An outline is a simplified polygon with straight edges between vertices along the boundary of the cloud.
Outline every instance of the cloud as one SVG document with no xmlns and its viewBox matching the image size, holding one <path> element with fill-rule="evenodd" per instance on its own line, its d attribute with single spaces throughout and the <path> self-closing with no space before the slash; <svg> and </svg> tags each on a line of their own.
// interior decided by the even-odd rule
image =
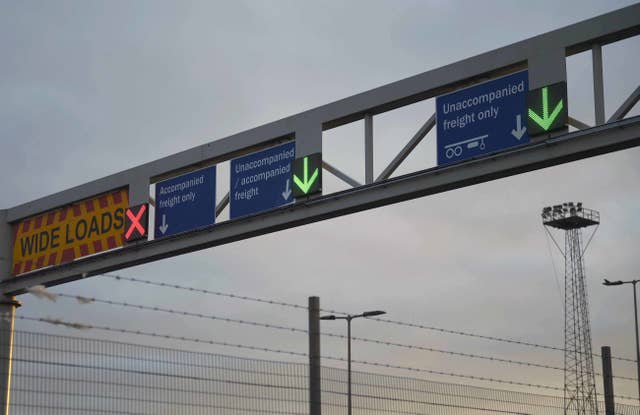
<svg viewBox="0 0 640 415">
<path fill-rule="evenodd" d="M 395 2 L 140 2 L 132 3 L 18 3 L 6 5 L 0 18 L 0 96 L 0 184 L 3 209 L 210 141 L 601 13 L 630 2 L 511 3 Z M 601 275 L 631 279 L 637 268 L 637 240 L 640 233 L 637 148 L 325 221 L 120 271 L 126 275 L 302 304 L 312 295 L 320 295 L 323 307 L 352 312 L 381 307 L 397 320 L 556 345 L 562 345 L 562 304 L 539 215 L 543 205 L 578 200 L 602 213 L 602 223 L 586 256 L 594 345 L 611 344 L 614 354 L 633 356 L 631 293 L 599 286 Z M 306 327 L 305 312 L 167 289 L 141 287 L 94 277 L 59 287 L 81 300 L 49 303 L 26 297 L 19 313 L 56 316 L 62 321 L 108 325 L 303 351 L 308 347 L 306 336 L 130 310 L 80 301 L 99 297 Z M 515 359 L 557 362 L 561 354 L 433 331 L 360 321 L 353 327 L 359 336 L 498 355 Z M 559 375 L 419 353 L 359 343 L 353 352 L 372 360 L 560 384 Z M 433 100 L 374 117 L 375 169 L 378 174 L 433 112 Z M 605 46 L 605 71 L 608 115 L 636 86 L 637 38 L 622 47 Z M 330 162 L 360 181 L 364 177 L 362 123 L 325 132 L 325 154 Z M 570 112 L 589 123 L 594 109 L 588 92 L 592 87 L 590 57 L 585 53 L 569 63 Z M 436 137 L 433 131 L 396 172 L 403 174 L 433 166 Z M 344 355 L 343 340 L 322 340 L 326 354 Z M 253 354 L 223 347 L 181 344 L 201 350 Z M 323 330 L 344 334 L 345 326 L 323 324 Z M 41 326 L 19 320 L 18 327 L 42 330 Z M 620 384 L 620 393 L 636 393 L 632 385 Z M 337 180 L 327 178 L 328 190 L 341 188 Z M 123 336 L 118 338 L 139 342 L 162 341 Z M 555 255 L 561 286 L 563 266 Z"/>
</svg>

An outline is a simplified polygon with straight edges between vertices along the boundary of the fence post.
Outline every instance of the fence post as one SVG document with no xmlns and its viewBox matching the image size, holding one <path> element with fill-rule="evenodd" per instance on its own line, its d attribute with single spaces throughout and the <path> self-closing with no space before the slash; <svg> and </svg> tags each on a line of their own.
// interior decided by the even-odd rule
<svg viewBox="0 0 640 415">
<path fill-rule="evenodd" d="M 15 310 L 20 304 L 15 298 L 0 295 L 0 408 L 2 415 L 9 415 L 11 375 L 12 357 L 13 345 L 13 330 Z"/>
<path fill-rule="evenodd" d="M 9 415 L 11 375 L 11 362 L 13 347 L 14 323 L 15 309 L 21 305 L 14 297 L 5 296 L 0 292 L 0 415 Z M 0 210 L 0 282 L 11 278 L 13 234 L 11 225 L 7 221 L 7 210 Z"/>
<path fill-rule="evenodd" d="M 308 300 L 309 330 L 308 329 L 309 341 L 309 395 L 310 415 L 321 415 L 321 379 L 320 348 L 320 323 L 319 316 L 320 312 L 319 297 L 315 296 L 311 296 Z"/>
<path fill-rule="evenodd" d="M 611 358 L 611 351 L 609 346 L 602 346 L 601 350 L 603 373 L 604 399 L 605 397 L 605 415 L 614 415 L 615 406 L 614 401 L 614 397 L 613 380 Z"/>
</svg>

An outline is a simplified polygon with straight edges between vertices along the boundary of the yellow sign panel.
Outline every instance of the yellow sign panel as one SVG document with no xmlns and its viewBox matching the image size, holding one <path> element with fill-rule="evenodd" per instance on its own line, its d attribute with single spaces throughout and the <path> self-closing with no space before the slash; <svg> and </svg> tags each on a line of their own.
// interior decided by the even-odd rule
<svg viewBox="0 0 640 415">
<path fill-rule="evenodd" d="M 92 254 L 122 246 L 124 230 L 124 214 L 128 204 L 128 189 L 122 189 L 110 192 L 26 219 L 14 225 L 13 268 L 13 276 L 49 266 L 65 263 Z"/>
</svg>

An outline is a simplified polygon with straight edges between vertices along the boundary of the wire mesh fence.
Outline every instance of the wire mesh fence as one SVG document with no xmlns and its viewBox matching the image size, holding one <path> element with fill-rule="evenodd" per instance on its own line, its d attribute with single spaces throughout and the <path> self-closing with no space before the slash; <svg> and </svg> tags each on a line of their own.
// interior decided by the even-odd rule
<svg viewBox="0 0 640 415">
<path fill-rule="evenodd" d="M 133 414 L 137 415 L 174 414 L 194 415 L 205 414 L 308 414 L 308 366 L 302 363 L 257 359 L 71 336 L 56 335 L 16 330 L 14 343 L 13 372 L 11 387 L 11 415 L 44 414 L 50 415 L 73 414 Z M 390 414 L 441 414 L 445 415 L 472 414 L 563 414 L 563 397 L 534 394 L 355 371 L 352 378 L 353 398 L 353 413 L 357 415 Z M 322 367 L 322 412 L 329 415 L 347 413 L 347 373 L 344 369 Z M 616 414 L 638 414 L 638 407 L 617 403 Z"/>
</svg>

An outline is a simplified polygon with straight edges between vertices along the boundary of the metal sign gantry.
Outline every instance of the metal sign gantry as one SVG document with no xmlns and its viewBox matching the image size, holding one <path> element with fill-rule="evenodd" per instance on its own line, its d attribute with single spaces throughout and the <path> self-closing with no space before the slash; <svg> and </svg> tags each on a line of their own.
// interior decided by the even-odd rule
<svg viewBox="0 0 640 415">
<path fill-rule="evenodd" d="M 12 297 L 35 285 L 53 285 L 203 249 L 338 216 L 471 185 L 640 145 L 640 117 L 624 118 L 640 98 L 640 87 L 636 88 L 605 124 L 601 46 L 640 34 L 640 4 L 636 4 L 362 93 L 148 163 L 24 204 L 0 211 L 0 332 L 9 334 L 0 337 L 0 409 L 8 414 L 13 323 L 15 310 L 19 303 Z M 532 138 L 529 144 L 398 177 L 391 177 L 398 167 L 436 124 L 436 115 L 431 116 L 375 180 L 373 174 L 373 117 L 391 110 L 525 70 L 527 74 L 529 91 L 540 89 L 538 102 L 532 102 L 533 119 L 544 131 L 559 130 Z M 147 241 L 144 237 L 150 227 L 141 218 L 140 207 L 149 202 L 149 185 L 289 142 L 295 142 L 295 157 L 303 163 L 292 174 L 300 180 L 302 193 L 285 186 L 283 193 L 296 192 L 300 197 L 293 203 L 264 212 Z M 551 97 L 551 85 L 567 83 L 566 56 L 592 50 L 596 126 L 592 128 L 566 114 L 566 121 L 581 131 L 569 133 L 560 112 L 568 110 L 566 103 L 558 110 L 557 97 Z M 365 182 L 363 186 L 316 155 L 322 153 L 322 132 L 358 120 L 365 120 Z M 24 273 L 24 267 L 14 274 L 14 240 L 20 232 L 30 232 L 27 218 L 51 228 L 45 245 L 63 249 L 54 256 L 24 256 L 24 265 L 32 272 Z M 321 167 L 352 185 L 352 189 L 328 195 L 308 195 L 320 188 Z M 319 413 L 319 370 L 312 370 L 310 382 L 311 412 Z M 67 227 L 83 240 L 65 241 L 69 246 L 61 247 L 63 230 Z M 311 368 L 319 368 L 319 349 L 310 351 Z M 230 201 L 229 193 L 215 209 L 217 215 Z M 142 240 L 126 245 L 123 238 L 131 238 L 136 231 Z M 514 128 L 517 136 L 523 128 L 516 115 Z M 82 258 L 66 261 L 70 256 L 77 249 Z M 126 221 L 131 233 L 128 237 L 121 231 Z M 35 238 L 30 233 L 31 250 L 35 249 Z M 123 214 L 127 208 L 133 218 L 125 219 Z M 42 237 L 38 236 L 38 249 L 44 244 Z M 107 234 L 115 228 L 119 235 Z"/>
<path fill-rule="evenodd" d="M 635 90 L 608 123 L 604 123 L 601 46 L 640 34 L 640 4 L 622 9 L 408 78 L 209 143 L 24 204 L 0 211 L 0 294 L 15 296 L 34 284 L 53 285 L 97 274 L 145 263 L 338 216 L 462 187 L 622 149 L 640 145 L 640 118 L 622 119 L 640 97 L 640 88 Z M 149 185 L 184 173 L 266 149 L 285 142 L 295 142 L 295 158 L 304 160 L 322 152 L 322 131 L 361 119 L 365 120 L 365 184 L 361 185 L 322 160 L 323 167 L 356 187 L 339 193 L 299 198 L 295 203 L 249 217 L 242 217 L 184 233 L 128 245 L 118 249 L 33 271 L 16 277 L 12 275 L 14 226 L 22 220 L 120 189 L 128 189 L 129 207 L 149 202 Z M 435 117 L 431 117 L 375 181 L 373 177 L 373 116 L 384 112 L 499 77 L 527 70 L 529 91 L 566 81 L 566 56 L 592 49 L 594 60 L 594 89 L 597 126 L 585 130 L 586 125 L 569 117 L 569 123 L 583 129 L 568 134 L 566 126 L 558 132 L 539 136 L 527 145 L 450 165 L 391 178 L 393 173 L 410 152 L 435 125 Z"/>
</svg>

